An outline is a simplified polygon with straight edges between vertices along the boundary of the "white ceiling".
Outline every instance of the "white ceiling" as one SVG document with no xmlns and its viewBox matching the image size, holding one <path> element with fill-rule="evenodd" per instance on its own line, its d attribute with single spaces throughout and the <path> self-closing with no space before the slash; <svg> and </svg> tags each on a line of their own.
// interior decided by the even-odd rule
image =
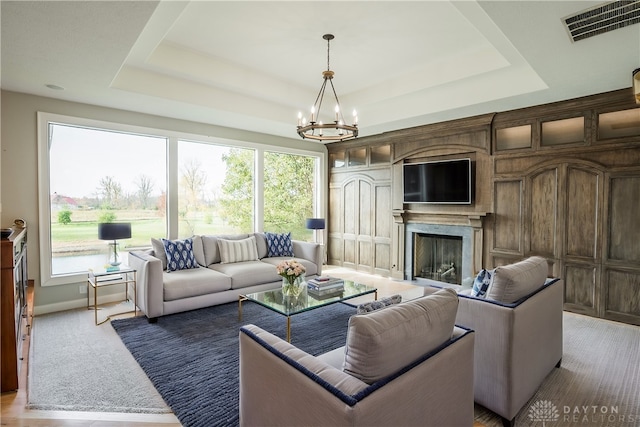
<svg viewBox="0 0 640 427">
<path fill-rule="evenodd" d="M 327 64 L 327 44 L 321 35 L 332 32 L 330 64 L 335 74 L 334 82 L 343 110 L 357 109 L 361 136 L 484 113 L 502 111 L 630 87 L 632 70 L 640 66 L 640 24 L 630 26 L 572 44 L 561 18 L 601 3 L 590 1 L 441 1 L 254 1 L 68 1 L 1 1 L 1 83 L 2 89 L 296 138 L 295 127 L 298 111 L 307 111 L 317 96 Z M 49 89 L 46 84 L 61 86 L 64 90 Z"/>
</svg>

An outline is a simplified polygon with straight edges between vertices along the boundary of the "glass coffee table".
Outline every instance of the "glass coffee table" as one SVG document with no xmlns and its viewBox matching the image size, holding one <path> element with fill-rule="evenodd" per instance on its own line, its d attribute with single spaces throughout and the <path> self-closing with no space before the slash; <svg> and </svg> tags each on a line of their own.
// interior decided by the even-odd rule
<svg viewBox="0 0 640 427">
<path fill-rule="evenodd" d="M 238 308 L 238 312 L 239 320 L 242 320 L 242 303 L 245 301 L 252 301 L 262 306 L 272 310 L 286 317 L 286 339 L 290 343 L 291 335 L 291 316 L 369 294 L 374 294 L 374 297 L 377 301 L 377 288 L 347 280 L 344 280 L 344 289 L 340 292 L 333 293 L 329 295 L 317 296 L 310 292 L 306 288 L 297 296 L 284 296 L 281 289 L 270 290 L 242 295 L 239 295 Z"/>
</svg>

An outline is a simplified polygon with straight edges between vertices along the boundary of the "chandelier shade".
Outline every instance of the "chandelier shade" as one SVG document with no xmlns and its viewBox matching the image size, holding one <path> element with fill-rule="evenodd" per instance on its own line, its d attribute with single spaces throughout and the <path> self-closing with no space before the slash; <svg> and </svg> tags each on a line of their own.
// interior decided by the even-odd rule
<svg viewBox="0 0 640 427">
<path fill-rule="evenodd" d="M 335 37 L 331 34 L 325 34 L 322 39 L 327 40 L 327 70 L 322 72 L 323 78 L 323 82 L 319 92 L 313 105 L 308 119 L 299 111 L 298 116 L 297 133 L 304 139 L 310 139 L 325 142 L 332 142 L 348 140 L 357 137 L 358 133 L 358 118 L 355 109 L 353 112 L 352 124 L 346 124 L 340 104 L 333 82 L 334 72 L 330 70 L 330 41 Z M 327 86 L 329 86 L 335 100 L 334 114 L 327 114 L 323 116 L 322 106 Z M 325 122 L 322 121 L 324 116 Z"/>
</svg>

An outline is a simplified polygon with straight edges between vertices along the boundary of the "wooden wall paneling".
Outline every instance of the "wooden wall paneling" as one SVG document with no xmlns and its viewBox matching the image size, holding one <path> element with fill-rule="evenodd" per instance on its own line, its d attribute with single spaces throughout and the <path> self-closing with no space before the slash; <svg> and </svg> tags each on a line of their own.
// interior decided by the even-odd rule
<svg viewBox="0 0 640 427">
<path fill-rule="evenodd" d="M 565 310 L 571 311 L 592 316 L 599 316 L 598 312 L 600 295 L 599 291 L 600 287 L 600 275 L 599 267 L 591 263 L 586 264 L 566 262 L 563 275 L 565 283 L 564 300 L 564 306 Z"/>
<path fill-rule="evenodd" d="M 615 260 L 640 267 L 640 170 L 633 175 L 625 174 L 611 174 L 608 183 L 609 196 L 608 205 L 608 226 L 607 235 L 608 239 L 607 256 L 608 260 Z"/>
<path fill-rule="evenodd" d="M 404 211 L 394 209 L 392 212 L 393 221 L 392 226 L 391 271 L 391 276 L 395 279 L 400 280 L 404 279 L 405 251 L 405 236 Z"/>
<path fill-rule="evenodd" d="M 375 273 L 387 276 L 391 274 L 391 200 L 391 189 L 390 182 L 386 184 L 379 184 L 374 187 L 374 228 L 373 232 L 374 244 L 374 248 L 373 265 Z"/>
<path fill-rule="evenodd" d="M 355 269 L 357 265 L 356 250 L 357 223 L 358 211 L 358 182 L 355 180 L 350 180 L 343 185 L 343 193 L 342 202 L 344 209 L 342 213 L 343 233 L 343 266 Z"/>
<path fill-rule="evenodd" d="M 342 265 L 343 255 L 343 225 L 342 221 L 344 209 L 342 202 L 343 199 L 341 186 L 332 184 L 329 189 L 328 229 L 328 240 L 326 249 L 327 253 L 327 263 L 333 265 Z"/>
<path fill-rule="evenodd" d="M 616 268 L 607 268 L 604 273 L 605 279 L 608 284 L 605 288 L 604 302 L 604 317 L 610 319 L 640 325 L 640 271 L 627 270 Z"/>
<path fill-rule="evenodd" d="M 373 266 L 372 233 L 374 218 L 374 213 L 372 207 L 372 185 L 370 181 L 363 179 L 358 179 L 358 206 L 359 210 L 356 219 L 358 225 L 357 246 L 357 258 L 358 262 L 357 269 L 366 272 L 373 272 Z"/>
<path fill-rule="evenodd" d="M 522 179 L 513 179 L 515 180 L 496 181 L 494 184 L 494 203 L 495 203 L 493 219 L 493 240 L 492 251 L 508 252 L 518 254 L 522 254 L 523 200 L 523 184 Z"/>
<path fill-rule="evenodd" d="M 602 233 L 601 220 L 602 216 L 603 172 L 596 170 L 588 169 L 575 165 L 567 166 L 565 211 L 566 215 L 563 222 L 565 233 L 564 256 L 575 257 L 598 262 L 601 257 L 599 249 Z"/>
<path fill-rule="evenodd" d="M 529 179 L 527 203 L 527 216 L 528 220 L 525 225 L 525 241 L 528 249 L 527 253 L 535 254 L 550 258 L 556 258 L 558 253 L 556 236 L 557 232 L 556 225 L 556 220 L 559 214 L 558 191 L 559 171 L 557 166 L 534 173 Z"/>
</svg>

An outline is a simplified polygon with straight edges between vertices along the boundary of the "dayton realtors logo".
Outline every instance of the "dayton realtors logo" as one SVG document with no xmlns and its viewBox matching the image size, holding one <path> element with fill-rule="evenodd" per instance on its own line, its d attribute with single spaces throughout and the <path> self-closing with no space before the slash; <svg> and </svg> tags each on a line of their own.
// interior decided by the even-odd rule
<svg viewBox="0 0 640 427">
<path fill-rule="evenodd" d="M 536 401 L 529 409 L 529 417 L 533 422 L 540 421 L 543 423 L 543 427 L 545 426 L 545 422 L 553 422 L 558 420 L 560 416 L 558 411 L 555 405 L 551 401 L 545 400 L 540 401 Z"/>
<path fill-rule="evenodd" d="M 627 425 L 631 426 L 640 421 L 640 415 L 636 414 L 621 414 L 618 406 L 592 405 L 570 406 L 562 406 L 562 416 L 552 401 L 542 400 L 534 403 L 529 409 L 528 418 L 535 422 L 542 422 L 542 426 L 545 427 L 547 422 L 560 422 L 559 425 L 566 426 L 570 425 L 585 426 L 591 423 L 600 425 L 604 423 L 618 425 Z"/>
</svg>

